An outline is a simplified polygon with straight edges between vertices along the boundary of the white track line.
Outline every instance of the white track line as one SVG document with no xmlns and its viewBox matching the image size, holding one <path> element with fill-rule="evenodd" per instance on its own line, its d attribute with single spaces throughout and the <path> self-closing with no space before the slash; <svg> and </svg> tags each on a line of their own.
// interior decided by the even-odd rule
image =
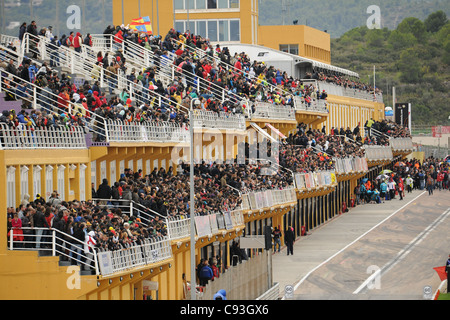
<svg viewBox="0 0 450 320">
<path fill-rule="evenodd" d="M 363 237 L 373 230 L 400 211 L 424 194 L 428 192 L 425 191 L 410 201 L 390 215 L 373 227 L 360 236 L 330 257 L 314 268 L 307 273 L 294 287 L 294 293 L 298 288 L 310 275 L 313 272 L 328 262 L 336 256 L 344 251 L 349 247 L 358 241 Z"/>
<path fill-rule="evenodd" d="M 422 232 L 400 251 L 392 260 L 387 263 L 380 269 L 379 269 L 366 279 L 360 287 L 353 292 L 353 294 L 357 294 L 361 291 L 366 288 L 369 283 L 376 277 L 381 277 L 381 275 L 386 273 L 407 256 L 411 251 L 415 247 L 423 241 L 428 235 L 432 231 L 442 222 L 444 221 L 447 216 L 450 212 L 450 209 L 447 209 L 432 223 Z"/>
</svg>

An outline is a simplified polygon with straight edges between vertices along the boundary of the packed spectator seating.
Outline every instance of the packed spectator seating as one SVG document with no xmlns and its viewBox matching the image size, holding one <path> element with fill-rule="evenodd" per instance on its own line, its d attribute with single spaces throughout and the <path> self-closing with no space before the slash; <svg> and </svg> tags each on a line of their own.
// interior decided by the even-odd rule
<svg viewBox="0 0 450 320">
<path fill-rule="evenodd" d="M 293 108 L 295 96 L 307 104 L 316 99 L 327 100 L 326 92 L 320 92 L 311 84 L 307 84 L 261 62 L 251 61 L 245 53 L 231 55 L 226 48 L 214 47 L 202 37 L 170 30 L 164 38 L 135 33 L 123 27 L 108 27 L 104 34 L 114 34 L 114 41 L 108 44 L 117 51 L 113 57 L 106 52 L 97 52 L 97 66 L 104 68 L 109 88 L 102 88 L 95 77 L 77 86 L 66 73 L 57 71 L 58 61 L 52 56 L 50 64 L 36 62 L 37 55 L 26 57 L 17 66 L 12 59 L 2 65 L 5 72 L 1 85 L 10 100 L 22 99 L 24 108 L 21 112 L 3 111 L 0 121 L 12 127 L 25 126 L 31 128 L 58 126 L 88 126 L 94 117 L 120 121 L 124 123 L 167 122 L 190 126 L 187 111 L 193 98 L 198 98 L 201 104 L 193 106 L 199 110 L 237 114 L 246 114 L 248 106 L 242 101 L 261 102 Z M 144 239 L 167 236 L 166 217 L 190 217 L 189 176 L 190 165 L 182 162 L 177 173 L 172 168 L 155 170 L 146 176 L 128 169 L 110 185 L 106 179 L 92 194 L 93 199 L 86 201 L 67 201 L 58 198 L 57 191 L 48 199 L 37 198 L 33 203 L 22 203 L 26 207 L 8 208 L 8 228 L 13 227 L 12 222 L 15 212 L 23 222 L 22 226 L 33 225 L 33 216 L 40 211 L 47 219 L 48 226 L 70 234 L 94 232 L 98 249 L 115 250 L 129 246 L 132 242 L 141 243 Z M 327 135 L 324 130 L 313 130 L 301 122 L 296 132 L 279 145 L 279 166 L 288 170 L 277 170 L 271 175 L 261 174 L 266 165 L 259 161 L 225 164 L 205 161 L 195 166 L 195 215 L 206 215 L 213 212 L 238 210 L 242 201 L 240 194 L 262 190 L 278 190 L 291 187 L 294 181 L 291 174 L 334 169 L 333 158 L 364 157 L 363 144 L 386 144 L 386 137 L 362 138 L 359 126 L 352 130 L 334 129 Z M 122 53 L 119 44 L 129 40 L 153 52 L 157 57 L 154 66 L 137 72 Z M 225 101 L 203 89 L 197 91 L 191 74 L 229 92 Z M 131 215 L 116 204 L 120 200 L 132 201 L 147 209 L 151 219 L 145 221 L 138 216 Z M 175 77 L 166 85 L 157 77 L 165 60 L 169 60 L 168 52 L 174 53 Z M 403 129 L 385 121 L 373 123 L 372 127 L 389 136 L 400 137 L 407 136 Z M 37 109 L 30 109 L 31 83 L 43 92 L 49 92 L 49 99 Z M 51 46 L 74 46 L 76 38 L 84 38 L 80 35 L 52 39 Z M 119 92 L 117 87 L 117 69 L 127 73 L 128 86 Z M 361 88 L 361 84 L 335 78 L 339 85 Z M 92 39 L 88 34 L 82 43 L 92 47 Z M 135 96 L 131 100 L 129 92 L 133 83 Z M 194 48 L 203 50 L 207 56 L 200 56 Z M 158 103 L 154 99 L 159 96 L 167 98 Z M 321 73 L 320 80 L 332 81 Z M 105 137 L 99 134 L 96 138 L 101 142 Z M 52 99 L 51 95 L 58 96 L 57 100 Z M 36 48 L 36 42 L 30 46 Z M 246 154 L 250 146 L 246 145 Z"/>
</svg>

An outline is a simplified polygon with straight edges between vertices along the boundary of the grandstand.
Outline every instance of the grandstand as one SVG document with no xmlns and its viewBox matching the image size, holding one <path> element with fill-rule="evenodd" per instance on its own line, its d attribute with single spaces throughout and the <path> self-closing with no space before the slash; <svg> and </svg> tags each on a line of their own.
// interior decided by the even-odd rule
<svg viewBox="0 0 450 320">
<path fill-rule="evenodd" d="M 321 74 L 319 79 L 283 74 L 283 70 L 253 58 L 251 50 L 243 47 L 228 57 L 192 46 L 189 35 L 171 29 L 164 38 L 153 38 L 118 27 L 119 34 L 128 33 L 130 37 L 94 34 L 77 49 L 58 45 L 46 36 L 25 33 L 22 41 L 2 34 L 0 42 L 0 129 L 0 175 L 4 191 L 0 202 L 7 213 L 0 222 L 4 242 L 0 250 L 1 280 L 8 292 L 1 291 L 2 299 L 79 299 L 84 300 L 147 299 L 176 300 L 189 299 L 190 280 L 198 283 L 199 296 L 208 291 L 190 271 L 190 252 L 194 249 L 197 266 L 202 260 L 217 259 L 220 272 L 233 272 L 236 260 L 253 260 L 262 250 L 235 250 L 241 236 L 262 236 L 266 226 L 293 227 L 297 237 L 342 213 L 353 197 L 353 189 L 363 177 L 371 178 L 412 152 L 411 138 L 398 127 L 385 121 L 381 94 L 326 81 L 327 69 L 311 64 L 311 71 Z M 196 204 L 189 203 L 190 145 L 194 147 Z M 245 298 L 253 299 L 271 288 L 266 281 L 252 280 L 258 289 Z M 37 221 L 33 227 L 15 224 L 14 212 L 28 220 Z M 195 248 L 190 247 L 190 219 L 196 220 Z M 366 132 L 364 124 L 372 119 L 375 124 Z M 251 73 L 255 59 L 259 69 Z M 195 209 L 195 217 L 190 216 L 190 205 Z M 194 142 L 188 133 L 192 125 Z M 39 214 L 43 225 L 37 224 Z"/>
</svg>

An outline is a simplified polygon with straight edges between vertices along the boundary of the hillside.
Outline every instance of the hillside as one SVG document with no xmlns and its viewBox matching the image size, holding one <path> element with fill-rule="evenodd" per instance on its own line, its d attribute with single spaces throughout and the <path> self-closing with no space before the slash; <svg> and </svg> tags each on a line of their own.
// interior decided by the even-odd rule
<svg viewBox="0 0 450 320">
<path fill-rule="evenodd" d="M 381 11 L 381 28 L 395 29 L 399 23 L 408 17 L 414 17 L 423 20 L 432 13 L 439 10 L 443 10 L 447 16 L 450 15 L 450 4 L 448 0 L 379 0 L 375 1 L 369 0 L 316 0 L 312 1 L 300 0 L 284 0 L 286 6 L 283 12 L 282 0 L 260 0 L 259 9 L 259 21 L 260 25 L 283 25 L 283 18 L 286 24 L 292 24 L 293 20 L 298 20 L 298 24 L 307 25 L 320 30 L 327 30 L 333 39 L 339 37 L 349 30 L 357 27 L 366 25 L 366 21 L 372 15 L 367 13 L 367 8 L 372 5 L 378 5 Z"/>
<path fill-rule="evenodd" d="M 434 124 L 449 125 L 450 108 L 448 103 L 450 96 L 450 23 L 444 13 L 440 11 L 432 14 L 423 21 L 413 17 L 404 19 L 394 31 L 386 28 L 379 30 L 370 30 L 365 26 L 352 29 L 337 39 L 332 39 L 332 64 L 360 73 L 361 81 L 373 84 L 373 71 L 374 65 L 376 70 L 376 85 L 384 91 L 385 105 L 392 106 L 392 86 L 396 87 L 396 97 L 398 102 L 410 102 L 412 106 L 412 120 L 415 125 Z"/>
</svg>

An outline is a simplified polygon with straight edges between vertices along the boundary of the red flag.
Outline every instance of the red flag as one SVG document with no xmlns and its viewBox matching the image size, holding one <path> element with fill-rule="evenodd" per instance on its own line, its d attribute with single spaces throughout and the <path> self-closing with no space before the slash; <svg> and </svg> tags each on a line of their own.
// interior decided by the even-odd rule
<svg viewBox="0 0 450 320">
<path fill-rule="evenodd" d="M 447 273 L 445 271 L 445 266 L 440 266 L 442 267 L 437 267 L 433 268 L 438 274 L 442 282 L 443 281 L 447 279 Z"/>
</svg>

